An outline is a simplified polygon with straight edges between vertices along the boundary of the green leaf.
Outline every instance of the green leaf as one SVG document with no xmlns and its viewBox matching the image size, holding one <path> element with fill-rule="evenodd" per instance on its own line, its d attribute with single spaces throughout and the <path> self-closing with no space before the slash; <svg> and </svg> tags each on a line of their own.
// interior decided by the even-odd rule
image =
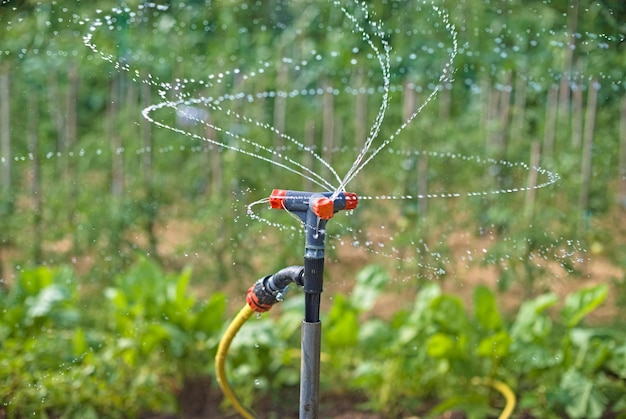
<svg viewBox="0 0 626 419">
<path fill-rule="evenodd" d="M 462 300 L 458 297 L 453 295 L 443 294 L 433 299 L 430 306 L 432 313 L 434 322 L 440 329 L 457 334 L 467 331 L 468 325 L 467 315 L 464 308 Z"/>
<path fill-rule="evenodd" d="M 331 348 L 339 348 L 352 347 L 356 346 L 358 339 L 359 325 L 356 311 L 345 297 L 339 293 L 334 296 L 334 302 L 328 314 L 326 331 L 323 335 Z"/>
<path fill-rule="evenodd" d="M 221 293 L 215 293 L 210 299 L 201 309 L 198 313 L 196 318 L 195 329 L 206 334 L 208 336 L 219 332 L 223 324 L 227 303 L 225 295 Z"/>
<path fill-rule="evenodd" d="M 84 329 L 78 328 L 74 333 L 72 340 L 73 354 L 75 357 L 79 357 L 83 355 L 88 350 L 88 346 L 86 337 Z"/>
<path fill-rule="evenodd" d="M 508 355 L 511 344 L 511 338 L 505 330 L 484 338 L 480 341 L 477 350 L 477 354 L 481 356 L 492 358 L 501 358 Z"/>
<path fill-rule="evenodd" d="M 502 326 L 502 320 L 498 310 L 494 293 L 487 286 L 479 285 L 474 290 L 474 310 L 476 319 L 482 328 L 488 331 L 494 331 L 500 329 Z"/>
<path fill-rule="evenodd" d="M 443 333 L 437 333 L 428 339 L 426 343 L 427 351 L 428 356 L 435 358 L 451 358 L 455 350 L 455 340 L 451 337 Z"/>
<path fill-rule="evenodd" d="M 377 265 L 368 265 L 357 274 L 355 286 L 350 296 L 350 303 L 360 311 L 368 311 L 372 309 L 377 299 L 387 283 L 389 279 L 387 272 L 381 267 Z"/>
<path fill-rule="evenodd" d="M 575 369 L 570 369 L 563 375 L 560 386 L 560 389 L 566 393 L 568 401 L 565 407 L 566 411 L 571 418 L 587 418 L 592 419 L 601 417 L 608 403 L 608 399 L 594 383 L 594 382 L 583 375 Z"/>
<path fill-rule="evenodd" d="M 623 379 L 626 379 L 626 344 L 613 350 L 610 358 L 607 363 L 608 368 L 614 373 Z"/>
<path fill-rule="evenodd" d="M 20 285 L 26 295 L 36 295 L 44 289 L 52 284 L 54 277 L 52 269 L 47 267 L 39 267 L 34 269 L 26 270 L 20 275 Z"/>
<path fill-rule="evenodd" d="M 542 338 L 548 335 L 551 330 L 551 321 L 542 312 L 553 306 L 558 302 L 558 296 L 553 293 L 548 293 L 539 296 L 532 300 L 523 303 L 519 311 L 515 321 L 511 328 L 511 337 L 516 341 L 532 342 L 538 338 Z"/>
<path fill-rule="evenodd" d="M 568 296 L 565 302 L 561 315 L 564 320 L 567 327 L 574 327 L 587 315 L 597 308 L 601 304 L 604 302 L 608 294 L 608 286 L 604 284 L 598 285 L 580 290 Z"/>
</svg>

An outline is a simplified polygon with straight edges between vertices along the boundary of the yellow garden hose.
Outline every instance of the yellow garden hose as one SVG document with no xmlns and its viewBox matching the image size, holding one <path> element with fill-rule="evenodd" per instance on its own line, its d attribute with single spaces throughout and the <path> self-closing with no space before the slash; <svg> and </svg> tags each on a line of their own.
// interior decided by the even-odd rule
<svg viewBox="0 0 626 419">
<path fill-rule="evenodd" d="M 499 417 L 499 419 L 508 419 L 512 414 L 516 404 L 516 396 L 508 385 L 501 381 L 496 379 L 486 378 L 479 378 L 477 377 L 472 380 L 475 384 L 479 384 L 486 385 L 491 387 L 503 395 L 506 403 L 504 408 Z"/>
<path fill-rule="evenodd" d="M 257 417 L 251 410 L 243 406 L 232 390 L 226 378 L 225 365 L 226 356 L 232 341 L 242 326 L 255 312 L 248 304 L 245 304 L 230 324 L 219 344 L 215 360 L 216 374 L 218 383 L 224 395 L 231 403 L 244 419 L 253 419 Z"/>
</svg>

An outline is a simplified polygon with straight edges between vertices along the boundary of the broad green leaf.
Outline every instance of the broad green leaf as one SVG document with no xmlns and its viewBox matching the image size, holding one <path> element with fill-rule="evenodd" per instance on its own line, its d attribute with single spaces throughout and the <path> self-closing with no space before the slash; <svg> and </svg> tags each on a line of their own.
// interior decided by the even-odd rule
<svg viewBox="0 0 626 419">
<path fill-rule="evenodd" d="M 197 314 L 195 328 L 197 331 L 202 332 L 209 336 L 218 332 L 222 327 L 227 304 L 225 295 L 221 293 L 215 293 Z"/>
<path fill-rule="evenodd" d="M 502 326 L 502 322 L 500 314 L 497 308 L 497 305 L 494 293 L 487 287 L 479 284 L 474 290 L 474 310 L 476 319 L 482 328 L 488 331 L 494 331 L 500 329 Z"/>
<path fill-rule="evenodd" d="M 558 296 L 553 293 L 548 293 L 539 296 L 532 300 L 523 303 L 519 311 L 515 321 L 511 328 L 511 337 L 515 340 L 521 340 L 527 342 L 547 336 L 551 330 L 551 321 L 542 312 L 553 306 L 558 302 Z"/>
<path fill-rule="evenodd" d="M 387 283 L 389 278 L 387 273 L 382 267 L 375 265 L 368 265 L 357 274 L 356 279 L 356 283 L 350 295 L 350 303 L 356 308 L 361 311 L 368 311 L 372 309 L 377 299 Z"/>
<path fill-rule="evenodd" d="M 501 358 L 508 355 L 511 344 L 511 339 L 506 331 L 501 331 L 493 335 L 483 338 L 479 343 L 477 350 L 478 355 L 491 358 Z"/>
<path fill-rule="evenodd" d="M 626 379 L 626 344 L 623 345 L 613 350 L 610 358 L 607 363 L 608 368 L 614 373 L 623 379 Z"/>
<path fill-rule="evenodd" d="M 76 357 L 80 357 L 88 350 L 88 346 L 86 337 L 85 332 L 83 328 L 78 328 L 74 333 L 72 340 L 73 354 Z"/>
<path fill-rule="evenodd" d="M 456 344 L 455 340 L 450 336 L 443 333 L 437 333 L 428 339 L 426 343 L 427 353 L 430 357 L 435 358 L 450 358 L 454 355 Z"/>
<path fill-rule="evenodd" d="M 357 312 L 351 305 L 347 299 L 341 294 L 334 295 L 334 302 L 328 314 L 327 320 L 325 323 L 325 331 L 323 335 L 331 348 L 343 348 L 356 346 L 358 339 L 359 325 L 357 316 Z"/>
<path fill-rule="evenodd" d="M 604 284 L 599 285 L 579 290 L 567 297 L 566 301 L 561 313 L 567 327 L 574 327 L 587 315 L 597 308 L 601 304 L 604 302 L 608 294 L 608 286 Z"/>
<path fill-rule="evenodd" d="M 35 295 L 39 293 L 44 289 L 52 284 L 54 277 L 52 269 L 47 267 L 39 267 L 34 269 L 26 270 L 20 275 L 20 285 L 26 295 Z"/>
<path fill-rule="evenodd" d="M 569 369 L 563 376 L 560 385 L 560 389 L 565 392 L 568 398 L 568 402 L 565 408 L 568 415 L 572 418 L 585 418 L 592 419 L 601 417 L 608 403 L 607 397 L 602 392 L 594 382 L 583 375 L 575 369 Z"/>
<path fill-rule="evenodd" d="M 193 298 L 188 297 L 188 288 L 191 278 L 191 269 L 186 268 L 178 277 L 176 284 L 176 291 L 174 300 L 178 309 L 188 309 L 192 307 L 194 303 Z"/>
<path fill-rule="evenodd" d="M 433 358 L 456 358 L 464 356 L 465 349 L 467 342 L 467 336 L 463 335 L 457 336 L 448 335 L 444 333 L 436 333 L 426 340 L 426 353 Z"/>
<path fill-rule="evenodd" d="M 453 295 L 443 294 L 433 299 L 430 306 L 434 322 L 438 328 L 458 334 L 467 330 L 468 324 L 467 315 L 464 308 L 462 300 L 458 297 Z"/>
</svg>

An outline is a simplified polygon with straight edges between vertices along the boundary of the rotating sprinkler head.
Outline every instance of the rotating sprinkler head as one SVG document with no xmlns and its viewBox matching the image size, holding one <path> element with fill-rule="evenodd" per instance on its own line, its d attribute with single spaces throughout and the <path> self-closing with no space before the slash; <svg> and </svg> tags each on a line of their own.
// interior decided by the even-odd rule
<svg viewBox="0 0 626 419">
<path fill-rule="evenodd" d="M 298 215 L 303 222 L 307 222 L 307 214 L 310 210 L 317 218 L 324 220 L 328 220 L 334 216 L 334 214 L 341 210 L 352 210 L 356 208 L 358 204 L 358 197 L 355 193 L 345 192 L 339 193 L 333 198 L 333 192 L 320 193 L 274 189 L 270 197 L 270 206 L 274 209 L 283 209 Z"/>
<path fill-rule="evenodd" d="M 305 321 L 310 322 L 319 322 L 319 297 L 322 292 L 325 244 L 325 223 L 339 211 L 356 209 L 359 200 L 355 193 L 343 192 L 335 193 L 331 192 L 321 193 L 275 189 L 269 199 L 271 208 L 286 210 L 298 216 L 304 225 L 306 237 L 305 241 L 304 262 L 305 269 L 303 286 L 305 293 Z"/>
</svg>

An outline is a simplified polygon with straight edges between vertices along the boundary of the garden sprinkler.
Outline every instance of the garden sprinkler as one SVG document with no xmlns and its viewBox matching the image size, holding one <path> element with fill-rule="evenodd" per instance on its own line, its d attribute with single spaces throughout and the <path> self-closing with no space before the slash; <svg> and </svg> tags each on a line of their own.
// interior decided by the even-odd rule
<svg viewBox="0 0 626 419">
<path fill-rule="evenodd" d="M 248 291 L 246 299 L 247 303 L 231 323 L 220 342 L 216 356 L 216 373 L 218 382 L 224 394 L 244 418 L 249 419 L 256 417 L 250 410 L 242 406 L 232 391 L 226 379 L 225 370 L 225 360 L 230 344 L 245 321 L 255 312 L 264 312 L 283 299 L 288 285 L 293 282 L 303 287 L 305 292 L 305 313 L 302 325 L 301 350 L 300 405 L 299 415 L 300 419 L 314 419 L 318 418 L 321 335 L 321 323 L 319 318 L 321 294 L 323 290 L 323 277 L 325 245 L 325 229 L 327 221 L 338 211 L 355 209 L 358 204 L 357 194 L 347 192 L 335 193 L 317 193 L 274 189 L 269 199 L 271 208 L 286 210 L 298 216 L 305 228 L 304 266 L 292 266 L 258 280 Z"/>
<path fill-rule="evenodd" d="M 338 194 L 333 199 L 333 193 L 318 193 L 281 190 L 275 189 L 270 196 L 270 204 L 272 209 L 284 209 L 298 216 L 304 225 L 305 233 L 304 268 L 305 316 L 302 324 L 301 347 L 300 408 L 300 418 L 318 418 L 320 362 L 321 332 L 321 323 L 319 318 L 321 294 L 323 290 L 323 278 L 325 243 L 325 229 L 327 221 L 337 212 L 341 210 L 352 210 L 358 206 L 358 196 L 353 193 L 343 192 Z"/>
</svg>

